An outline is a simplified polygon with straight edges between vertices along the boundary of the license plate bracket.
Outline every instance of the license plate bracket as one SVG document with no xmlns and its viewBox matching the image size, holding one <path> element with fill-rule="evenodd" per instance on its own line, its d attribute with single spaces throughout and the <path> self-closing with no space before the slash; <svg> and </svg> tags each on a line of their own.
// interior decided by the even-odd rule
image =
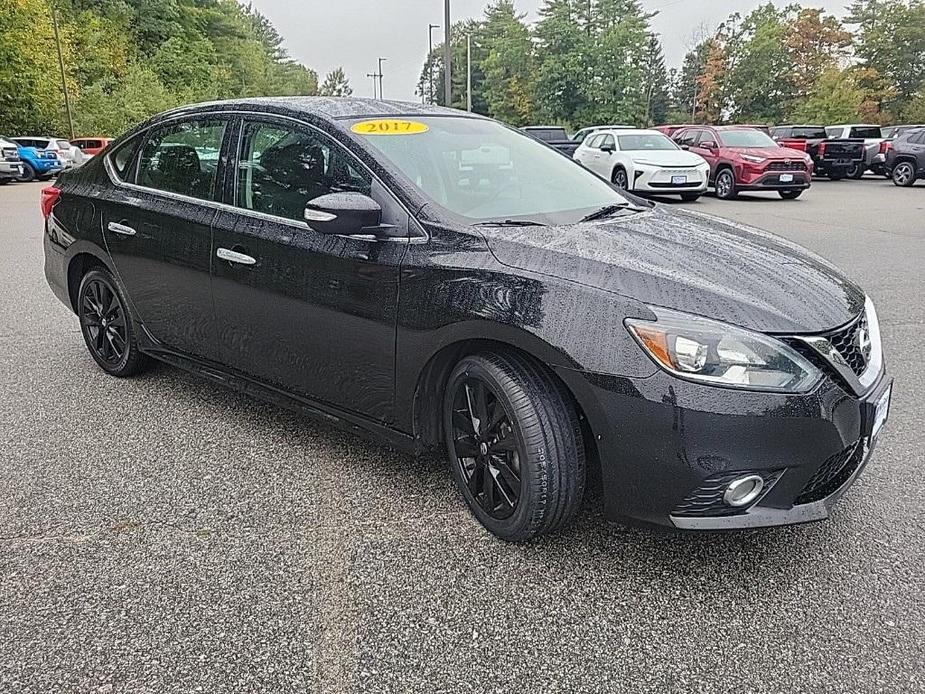
<svg viewBox="0 0 925 694">
<path fill-rule="evenodd" d="M 793 174 L 780 174 L 779 177 L 779 181 L 782 183 L 789 183 L 793 182 Z"/>
<path fill-rule="evenodd" d="M 673 175 L 671 178 L 671 183 L 674 185 L 683 185 L 687 184 L 687 175 Z"/>
</svg>

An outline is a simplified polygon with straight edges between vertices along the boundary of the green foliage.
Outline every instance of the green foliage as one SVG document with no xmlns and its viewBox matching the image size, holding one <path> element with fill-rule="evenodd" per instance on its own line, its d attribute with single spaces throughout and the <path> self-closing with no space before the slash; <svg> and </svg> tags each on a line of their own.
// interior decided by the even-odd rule
<svg viewBox="0 0 925 694">
<path fill-rule="evenodd" d="M 791 116 L 794 122 L 816 124 L 849 123 L 858 121 L 866 98 L 865 90 L 859 85 L 857 74 L 853 71 L 842 71 L 833 67 L 822 73 L 816 81 L 814 88 L 794 109 Z"/>
<path fill-rule="evenodd" d="M 166 108 L 196 101 L 245 96 L 315 94 L 318 88 L 317 74 L 287 58 L 278 32 L 265 17 L 233 0 L 56 0 L 63 55 L 77 133 L 113 135 Z M 53 34 L 49 0 L 1 0 L 0 5 L 0 133 L 13 135 L 30 131 L 66 133 L 67 125 Z"/>
<path fill-rule="evenodd" d="M 349 80 L 346 77 L 342 67 L 337 67 L 328 73 L 319 90 L 319 95 L 336 97 L 341 96 L 348 96 L 352 95 L 353 91 L 349 84 Z"/>
</svg>

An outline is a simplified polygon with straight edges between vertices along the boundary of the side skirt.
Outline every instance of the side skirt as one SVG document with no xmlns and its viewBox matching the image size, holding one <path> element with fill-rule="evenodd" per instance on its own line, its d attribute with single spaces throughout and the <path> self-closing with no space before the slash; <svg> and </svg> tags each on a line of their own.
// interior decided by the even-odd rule
<svg viewBox="0 0 925 694">
<path fill-rule="evenodd" d="M 291 393 L 230 370 L 220 365 L 173 351 L 157 343 L 142 326 L 141 334 L 142 340 L 141 351 L 160 361 L 200 376 L 245 394 L 329 423 L 341 429 L 354 432 L 407 453 L 418 454 L 422 452 L 420 444 L 413 436 L 359 414 Z"/>
</svg>

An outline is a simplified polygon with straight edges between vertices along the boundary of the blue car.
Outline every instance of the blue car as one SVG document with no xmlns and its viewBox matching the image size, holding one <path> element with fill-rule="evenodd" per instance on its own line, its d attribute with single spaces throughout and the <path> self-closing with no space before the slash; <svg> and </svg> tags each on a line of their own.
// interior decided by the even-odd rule
<svg viewBox="0 0 925 694">
<path fill-rule="evenodd" d="M 19 145 L 18 152 L 22 165 L 22 172 L 18 180 L 26 182 L 36 180 L 47 180 L 61 171 L 63 167 L 57 155 L 52 151 L 43 151 L 36 148 Z"/>
</svg>

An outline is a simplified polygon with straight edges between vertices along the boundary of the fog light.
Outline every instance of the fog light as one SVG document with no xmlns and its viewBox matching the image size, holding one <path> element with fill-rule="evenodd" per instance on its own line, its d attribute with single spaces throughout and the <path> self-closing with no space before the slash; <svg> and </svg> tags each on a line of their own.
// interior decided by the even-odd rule
<svg viewBox="0 0 925 694">
<path fill-rule="evenodd" d="M 723 498 L 725 503 L 734 507 L 740 507 L 748 505 L 755 501 L 760 494 L 764 486 L 764 481 L 762 477 L 758 475 L 753 474 L 738 478 L 732 481 L 727 487 Z"/>
</svg>

